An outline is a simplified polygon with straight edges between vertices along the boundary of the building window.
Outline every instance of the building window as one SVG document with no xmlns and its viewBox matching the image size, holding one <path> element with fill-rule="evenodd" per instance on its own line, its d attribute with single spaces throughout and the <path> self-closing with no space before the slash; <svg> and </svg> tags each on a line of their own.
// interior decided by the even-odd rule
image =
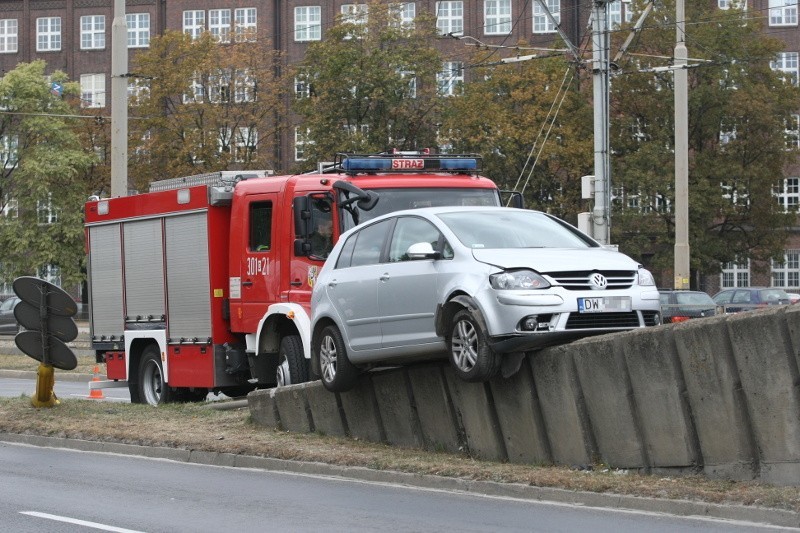
<svg viewBox="0 0 800 533">
<path fill-rule="evenodd" d="M 790 177 L 783 180 L 774 190 L 775 196 L 785 212 L 796 212 L 800 206 L 800 178 L 796 177 Z"/>
<path fill-rule="evenodd" d="M 321 40 L 321 6 L 306 6 L 304 7 L 295 7 L 294 28 L 295 41 L 301 42 L 306 41 L 316 41 Z"/>
<path fill-rule="evenodd" d="M 241 163 L 252 161 L 256 156 L 256 150 L 258 143 L 258 136 L 256 128 L 242 127 L 237 129 L 233 143 L 234 154 L 232 154 L 235 161 Z"/>
<path fill-rule="evenodd" d="M 257 30 L 257 12 L 256 8 L 239 8 L 234 10 L 235 32 L 235 38 L 236 42 L 253 42 L 256 40 Z"/>
<path fill-rule="evenodd" d="M 614 0 L 609 5 L 609 22 L 612 27 L 617 27 L 621 25 L 623 21 L 626 22 L 631 22 L 633 17 L 633 9 L 630 0 Z"/>
<path fill-rule="evenodd" d="M 725 263 L 723 266 L 721 276 L 721 288 L 746 287 L 750 285 L 750 276 L 749 259 L 742 261 L 737 261 Z"/>
<path fill-rule="evenodd" d="M 16 167 L 18 162 L 19 139 L 17 135 L 4 134 L 0 139 L 0 163 L 4 168 L 8 169 Z"/>
<path fill-rule="evenodd" d="M 202 103 L 204 100 L 204 89 L 200 74 L 195 73 L 190 80 L 189 91 L 183 95 L 183 104 L 198 103 Z"/>
<path fill-rule="evenodd" d="M 306 74 L 301 74 L 294 78 L 295 96 L 298 99 L 306 98 L 310 97 L 311 92 L 310 83 Z"/>
<path fill-rule="evenodd" d="M 511 32 L 511 0 L 484 0 L 484 33 L 488 35 L 497 34 L 507 34 Z"/>
<path fill-rule="evenodd" d="M 234 102 L 239 103 L 251 102 L 255 101 L 255 80 L 249 71 L 245 69 L 246 70 L 237 70 L 234 79 Z"/>
<path fill-rule="evenodd" d="M 796 114 L 792 114 L 785 122 L 785 137 L 787 149 L 800 149 L 800 115 Z"/>
<path fill-rule="evenodd" d="M 443 96 L 453 96 L 459 94 L 464 83 L 463 66 L 462 62 L 444 62 L 442 70 L 437 75 L 437 81 L 439 94 Z"/>
<path fill-rule="evenodd" d="M 797 0 L 769 0 L 769 26 L 784 26 L 797 25 Z"/>
<path fill-rule="evenodd" d="M 208 9 L 208 30 L 215 39 L 222 43 L 228 43 L 231 39 L 231 9 Z"/>
<path fill-rule="evenodd" d="M 105 16 L 101 15 L 95 15 L 93 16 L 83 16 L 80 18 L 81 30 L 81 49 L 101 49 L 105 48 Z"/>
<path fill-rule="evenodd" d="M 18 200 L 14 198 L 9 195 L 4 195 L 4 202 L 2 210 L 2 216 L 6 218 L 11 218 L 15 219 L 18 218 L 19 211 L 18 204 Z"/>
<path fill-rule="evenodd" d="M 776 287 L 791 288 L 795 288 L 800 287 L 800 250 L 786 250 L 784 256 L 783 262 L 779 263 L 773 260 L 772 265 L 772 286 Z"/>
<path fill-rule="evenodd" d="M 441 1 L 436 3 L 437 29 L 440 34 L 445 35 L 451 34 L 456 35 L 463 35 L 463 20 L 464 12 L 463 1 Z"/>
<path fill-rule="evenodd" d="M 61 285 L 61 280 L 60 267 L 55 265 L 49 264 L 39 268 L 37 273 L 39 278 L 43 279 L 48 282 L 60 287 Z"/>
<path fill-rule="evenodd" d="M 37 19 L 37 51 L 57 51 L 61 50 L 61 17 L 45 17 Z"/>
<path fill-rule="evenodd" d="M 368 6 L 365 4 L 343 4 L 340 11 L 342 15 L 342 21 L 347 23 L 356 24 L 366 24 L 368 15 Z"/>
<path fill-rule="evenodd" d="M 786 81 L 791 82 L 794 86 L 798 86 L 798 52 L 782 52 L 772 61 L 770 65 L 773 70 L 783 73 Z"/>
<path fill-rule="evenodd" d="M 230 103 L 231 87 L 231 80 L 230 71 L 222 69 L 209 74 L 208 79 L 208 87 L 209 103 Z"/>
<path fill-rule="evenodd" d="M 86 74 L 80 76 L 81 92 L 81 103 L 82 107 L 91 108 L 101 108 L 106 106 L 105 74 Z"/>
<path fill-rule="evenodd" d="M 126 14 L 128 48 L 142 48 L 149 47 L 150 37 L 150 17 L 149 13 L 140 13 L 136 14 Z"/>
<path fill-rule="evenodd" d="M 58 211 L 53 207 L 52 202 L 51 193 L 48 193 L 47 200 L 37 200 L 37 218 L 39 224 L 50 224 L 58 222 Z"/>
<path fill-rule="evenodd" d="M 747 10 L 747 0 L 718 0 L 718 8 L 723 10 L 734 9 L 738 9 Z"/>
<path fill-rule="evenodd" d="M 18 23 L 17 19 L 0 19 L 0 53 L 16 53 L 18 50 Z"/>
<path fill-rule="evenodd" d="M 542 7 L 539 2 L 533 2 L 533 33 L 552 33 L 556 32 L 556 27 L 553 23 L 550 18 Z M 556 23 L 560 23 L 560 0 L 545 0 L 546 6 Z"/>
<path fill-rule="evenodd" d="M 295 127 L 295 140 L 294 145 L 295 157 L 295 161 L 303 161 L 306 159 L 305 152 L 305 148 L 307 144 L 312 144 L 312 141 L 309 140 L 310 130 L 306 129 L 302 131 L 299 127 Z"/>
<path fill-rule="evenodd" d="M 413 28 L 416 15 L 416 7 L 414 2 L 403 2 L 405 3 L 392 4 L 391 9 L 392 18 L 390 23 L 396 27 Z"/>
<path fill-rule="evenodd" d="M 201 10 L 191 10 L 183 12 L 183 32 L 189 34 L 194 39 L 199 38 L 205 30 L 205 11 Z"/>
</svg>

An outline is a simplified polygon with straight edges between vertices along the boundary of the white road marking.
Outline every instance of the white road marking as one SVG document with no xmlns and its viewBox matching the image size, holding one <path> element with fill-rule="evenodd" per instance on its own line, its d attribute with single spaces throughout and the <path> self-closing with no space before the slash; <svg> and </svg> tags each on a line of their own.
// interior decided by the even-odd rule
<svg viewBox="0 0 800 533">
<path fill-rule="evenodd" d="M 73 518 L 32 511 L 20 511 L 21 514 L 67 523 L 79 525 L 96 529 L 119 533 L 144 533 L 139 531 L 122 528 Z"/>
</svg>

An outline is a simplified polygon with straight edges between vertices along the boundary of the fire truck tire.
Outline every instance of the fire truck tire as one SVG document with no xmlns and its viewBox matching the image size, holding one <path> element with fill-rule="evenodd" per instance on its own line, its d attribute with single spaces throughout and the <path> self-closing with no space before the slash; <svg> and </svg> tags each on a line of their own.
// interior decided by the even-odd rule
<svg viewBox="0 0 800 533">
<path fill-rule="evenodd" d="M 129 382 L 128 387 L 130 396 L 130 400 L 132 404 L 136 404 L 143 403 L 140 396 L 139 385 L 135 382 Z"/>
<path fill-rule="evenodd" d="M 347 355 L 344 341 L 340 332 L 336 326 L 331 325 L 324 328 L 317 338 L 316 343 L 312 347 L 312 357 L 316 358 L 316 366 L 320 369 L 323 386 L 331 392 L 342 392 L 352 389 L 355 385 L 360 371 L 350 361 Z"/>
<path fill-rule="evenodd" d="M 162 404 L 169 403 L 173 401 L 174 392 L 164 380 L 163 368 L 158 348 L 154 345 L 149 345 L 144 350 L 142 354 L 139 369 L 139 395 L 142 402 L 155 406 Z"/>
<path fill-rule="evenodd" d="M 451 332 L 448 342 L 451 362 L 457 375 L 462 379 L 469 382 L 476 382 L 487 381 L 496 375 L 500 369 L 501 359 L 489 346 L 486 332 L 482 324 L 482 320 L 478 320 L 471 311 L 465 309 L 457 312 L 452 321 Z"/>
<path fill-rule="evenodd" d="M 308 362 L 305 358 L 301 339 L 299 335 L 288 335 L 281 339 L 279 350 L 279 363 L 276 371 L 277 387 L 307 382 L 309 378 Z"/>
</svg>

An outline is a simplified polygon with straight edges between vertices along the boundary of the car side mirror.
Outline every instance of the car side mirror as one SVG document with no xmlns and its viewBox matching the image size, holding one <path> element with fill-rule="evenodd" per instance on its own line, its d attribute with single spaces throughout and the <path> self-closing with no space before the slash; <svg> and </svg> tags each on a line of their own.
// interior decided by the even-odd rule
<svg viewBox="0 0 800 533">
<path fill-rule="evenodd" d="M 433 249 L 431 243 L 427 242 L 413 243 L 408 249 L 406 253 L 410 260 L 431 259 L 441 259 L 441 253 Z"/>
</svg>

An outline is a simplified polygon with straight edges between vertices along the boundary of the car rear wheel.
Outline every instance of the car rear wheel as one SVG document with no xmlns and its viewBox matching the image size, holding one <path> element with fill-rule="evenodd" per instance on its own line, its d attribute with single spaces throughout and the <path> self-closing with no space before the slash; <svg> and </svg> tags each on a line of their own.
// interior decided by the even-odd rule
<svg viewBox="0 0 800 533">
<path fill-rule="evenodd" d="M 321 332 L 314 347 L 313 355 L 316 359 L 317 366 L 320 370 L 322 383 L 326 389 L 333 392 L 344 392 L 354 387 L 358 376 L 358 370 L 349 360 L 341 333 L 335 326 L 327 326 Z"/>
<path fill-rule="evenodd" d="M 150 345 L 143 351 L 139 369 L 139 398 L 142 402 L 155 406 L 174 401 L 174 392 L 165 381 L 162 364 L 158 348 L 154 345 Z"/>
<path fill-rule="evenodd" d="M 277 387 L 303 383 L 309 380 L 308 363 L 304 355 L 301 338 L 297 335 L 290 335 L 282 338 L 279 349 L 279 364 L 276 371 Z"/>
<path fill-rule="evenodd" d="M 453 319 L 449 340 L 450 360 L 455 369 L 457 375 L 462 379 L 469 382 L 476 382 L 487 381 L 496 375 L 499 371 L 501 359 L 488 345 L 486 332 L 470 311 L 465 309 L 457 312 Z"/>
</svg>

